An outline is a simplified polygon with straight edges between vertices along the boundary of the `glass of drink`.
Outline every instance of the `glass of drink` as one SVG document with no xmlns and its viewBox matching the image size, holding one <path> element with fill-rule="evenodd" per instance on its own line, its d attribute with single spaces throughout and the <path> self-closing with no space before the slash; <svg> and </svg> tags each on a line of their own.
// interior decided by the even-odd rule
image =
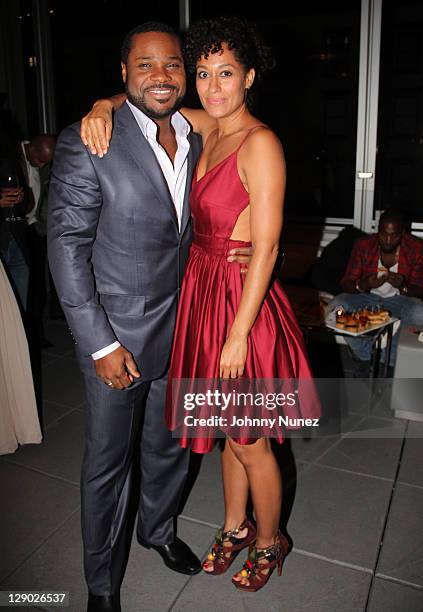
<svg viewBox="0 0 423 612">
<path fill-rule="evenodd" d="M 20 188 L 19 178 L 16 174 L 7 174 L 4 178 L 2 188 Z M 10 210 L 10 212 L 6 213 L 5 221 L 12 222 L 21 221 L 22 217 L 15 215 L 15 206 L 13 205 L 5 208 Z"/>
</svg>

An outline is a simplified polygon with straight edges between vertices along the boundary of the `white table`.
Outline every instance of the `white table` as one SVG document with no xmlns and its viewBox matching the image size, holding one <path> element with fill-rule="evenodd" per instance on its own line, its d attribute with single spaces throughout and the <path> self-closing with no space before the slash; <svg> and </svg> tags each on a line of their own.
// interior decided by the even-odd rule
<svg viewBox="0 0 423 612">
<path fill-rule="evenodd" d="M 396 417 L 410 420 L 423 422 L 423 342 L 418 341 L 418 334 L 413 332 L 413 328 L 402 326 L 399 332 L 397 354 L 394 375 L 391 406 L 394 411 Z"/>
</svg>

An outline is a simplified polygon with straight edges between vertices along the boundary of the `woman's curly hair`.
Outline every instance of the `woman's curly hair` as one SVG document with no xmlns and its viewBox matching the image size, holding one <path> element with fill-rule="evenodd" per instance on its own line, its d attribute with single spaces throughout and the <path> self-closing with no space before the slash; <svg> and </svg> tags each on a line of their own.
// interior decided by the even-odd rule
<svg viewBox="0 0 423 612">
<path fill-rule="evenodd" d="M 234 51 L 236 59 L 248 70 L 254 67 L 256 74 L 256 78 L 260 79 L 266 71 L 274 67 L 275 62 L 271 55 L 270 48 L 263 43 L 254 25 L 241 18 L 232 16 L 225 16 L 215 19 L 203 19 L 191 25 L 186 34 L 184 44 L 184 54 L 187 68 L 189 72 L 194 73 L 196 69 L 196 62 L 203 56 L 207 59 L 210 54 L 216 53 L 222 50 L 222 43 L 226 43 L 229 49 Z"/>
</svg>

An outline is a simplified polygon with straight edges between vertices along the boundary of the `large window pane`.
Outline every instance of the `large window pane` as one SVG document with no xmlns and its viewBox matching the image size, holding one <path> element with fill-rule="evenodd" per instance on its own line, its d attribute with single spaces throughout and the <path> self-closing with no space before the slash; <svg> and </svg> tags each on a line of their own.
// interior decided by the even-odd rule
<svg viewBox="0 0 423 612">
<path fill-rule="evenodd" d="M 57 103 L 58 125 L 61 130 L 66 125 L 81 118 L 89 109 L 95 99 L 123 91 L 120 63 L 120 45 L 126 33 L 139 24 L 150 20 L 163 21 L 179 29 L 179 3 L 175 1 L 159 0 L 145 5 L 127 0 L 99 0 L 64 2 L 59 0 L 51 3 L 52 7 L 51 21 L 53 54 Z"/>
<path fill-rule="evenodd" d="M 423 222 L 423 30 L 423 5 L 421 0 L 384 0 L 383 4 L 378 125 L 378 147 L 375 188 L 375 210 L 382 210 L 391 205 L 401 208 L 415 221 Z"/>
<path fill-rule="evenodd" d="M 268 123 L 279 135 L 284 145 L 288 168 L 288 182 L 286 208 L 289 217 L 322 219 L 326 217 L 353 218 L 356 145 L 360 18 L 360 0 L 323 0 L 319 2 L 309 0 L 277 6 L 282 18 L 275 15 L 275 3 L 263 0 L 258 8 L 247 9 L 244 2 L 234 1 L 229 4 L 220 0 L 212 3 L 196 1 L 191 4 L 191 19 L 231 13 L 242 15 L 255 21 L 273 50 L 277 61 L 277 66 L 263 85 L 257 115 Z"/>
</svg>

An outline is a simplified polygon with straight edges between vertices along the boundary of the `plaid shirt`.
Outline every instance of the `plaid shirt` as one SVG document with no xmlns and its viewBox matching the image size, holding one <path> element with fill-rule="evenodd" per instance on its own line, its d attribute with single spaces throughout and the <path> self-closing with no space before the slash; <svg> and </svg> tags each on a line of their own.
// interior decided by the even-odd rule
<svg viewBox="0 0 423 612">
<path fill-rule="evenodd" d="M 370 236 L 365 236 L 357 240 L 353 247 L 347 268 L 341 282 L 352 280 L 358 280 L 363 276 L 377 273 L 379 257 L 379 242 L 378 233 Z M 399 252 L 398 273 L 403 275 L 408 284 L 423 287 L 423 241 L 408 234 L 404 234 Z"/>
</svg>

